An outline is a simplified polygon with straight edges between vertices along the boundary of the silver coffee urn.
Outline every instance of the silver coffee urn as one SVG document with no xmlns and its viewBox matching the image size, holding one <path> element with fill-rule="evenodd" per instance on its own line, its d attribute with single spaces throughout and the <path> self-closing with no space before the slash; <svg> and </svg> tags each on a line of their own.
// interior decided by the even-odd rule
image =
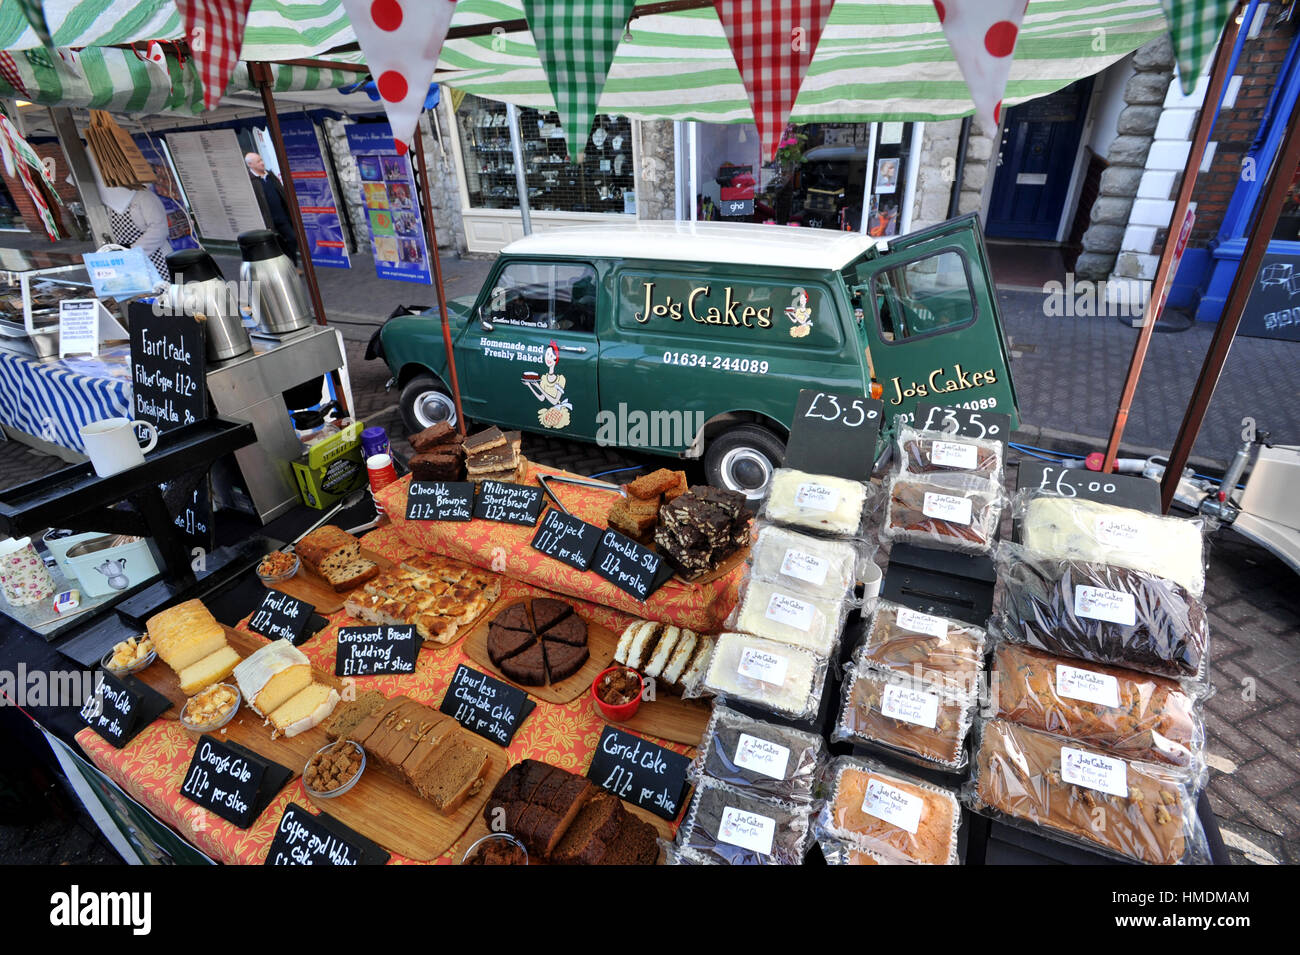
<svg viewBox="0 0 1300 955">
<path fill-rule="evenodd" d="M 237 287 L 227 283 L 220 269 L 209 253 L 202 249 L 184 249 L 165 256 L 172 281 L 162 297 L 175 313 L 205 316 L 206 349 L 208 360 L 215 362 L 224 361 L 250 351 L 252 346 L 248 332 L 243 323 Z"/>
<path fill-rule="evenodd" d="M 241 284 L 249 282 L 252 315 L 259 329 L 270 334 L 281 334 L 296 331 L 311 325 L 313 318 L 302 282 L 277 233 L 267 228 L 240 233 L 237 239 L 242 259 L 240 274 Z"/>
</svg>

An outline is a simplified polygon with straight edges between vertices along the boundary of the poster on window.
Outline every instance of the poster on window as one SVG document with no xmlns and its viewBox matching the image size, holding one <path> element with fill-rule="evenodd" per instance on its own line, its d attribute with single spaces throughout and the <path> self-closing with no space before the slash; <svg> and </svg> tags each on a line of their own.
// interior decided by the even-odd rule
<svg viewBox="0 0 1300 955">
<path fill-rule="evenodd" d="M 878 194 L 892 194 L 897 191 L 900 167 L 900 158 L 882 158 L 877 161 L 877 167 L 874 192 Z"/>
<path fill-rule="evenodd" d="M 350 268 L 350 261 L 337 204 L 313 124 L 309 119 L 286 119 L 281 124 L 282 136 L 313 265 L 334 268 Z"/>
<path fill-rule="evenodd" d="M 429 261 L 419 212 L 415 199 L 415 187 L 408 156 L 396 153 L 392 131 L 387 123 L 350 124 L 346 128 L 350 150 L 357 164 L 377 275 L 382 278 L 426 284 L 432 283 Z"/>
<path fill-rule="evenodd" d="M 149 164 L 154 174 L 154 182 L 148 186 L 159 198 L 167 214 L 168 226 L 168 237 L 173 251 L 198 247 L 192 224 L 184 204 L 184 198 L 172 174 L 159 141 L 145 133 L 132 137 L 143 157 Z"/>
</svg>

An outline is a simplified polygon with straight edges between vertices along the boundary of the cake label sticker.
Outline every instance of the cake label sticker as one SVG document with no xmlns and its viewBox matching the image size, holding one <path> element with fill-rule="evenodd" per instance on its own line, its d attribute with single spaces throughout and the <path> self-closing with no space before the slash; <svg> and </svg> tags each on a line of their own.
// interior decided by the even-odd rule
<svg viewBox="0 0 1300 955">
<path fill-rule="evenodd" d="M 812 510 L 827 512 L 833 511 L 839 506 L 840 494 L 833 488 L 815 483 L 803 483 L 798 486 L 793 500 L 797 506 Z"/>
<path fill-rule="evenodd" d="M 1081 786 L 1123 798 L 1128 797 L 1127 776 L 1127 765 L 1125 761 L 1066 746 L 1061 746 L 1061 777 L 1067 783 Z"/>
<path fill-rule="evenodd" d="M 1134 594 L 1083 585 L 1078 585 L 1075 591 L 1074 610 L 1075 616 L 1099 620 L 1126 626 L 1135 626 L 1136 615 Z"/>
<path fill-rule="evenodd" d="M 717 837 L 720 842 L 746 849 L 765 856 L 771 855 L 776 826 L 775 819 L 727 805 L 724 809 Z"/>
<path fill-rule="evenodd" d="M 944 618 L 922 613 L 906 608 L 899 608 L 897 615 L 897 623 L 900 628 L 909 631 L 939 638 L 945 637 L 947 633 L 947 622 Z"/>
<path fill-rule="evenodd" d="M 973 470 L 977 465 L 978 448 L 974 445 L 954 442 L 940 441 L 935 440 L 932 445 L 931 457 L 934 464 L 966 470 Z"/>
<path fill-rule="evenodd" d="M 936 695 L 892 684 L 885 687 L 881 707 L 881 711 L 884 716 L 933 729 L 937 724 L 939 699 Z"/>
<path fill-rule="evenodd" d="M 777 780 L 784 779 L 790 756 L 790 749 L 770 741 L 741 733 L 733 759 L 737 766 Z"/>
<path fill-rule="evenodd" d="M 747 647 L 742 652 L 737 670 L 740 675 L 763 682 L 779 686 L 784 683 L 788 664 L 787 659 L 756 647 Z"/>
<path fill-rule="evenodd" d="M 1138 543 L 1141 535 L 1141 529 L 1136 521 L 1122 517 L 1111 517 L 1104 516 L 1096 518 L 1096 535 L 1102 545 L 1123 548 L 1129 548 Z"/>
<path fill-rule="evenodd" d="M 972 520 L 972 499 L 964 497 L 925 491 L 922 510 L 924 516 L 957 524 L 969 525 Z"/>
<path fill-rule="evenodd" d="M 811 632 L 815 610 L 814 606 L 778 592 L 772 594 L 765 612 L 767 618 L 776 622 L 803 632 Z"/>
<path fill-rule="evenodd" d="M 830 564 L 828 560 L 791 547 L 786 551 L 780 567 L 781 574 L 818 586 L 824 585 Z"/>
<path fill-rule="evenodd" d="M 863 812 L 914 834 L 918 831 L 924 804 L 924 800 L 877 779 L 870 779 L 867 785 L 862 806 Z"/>
<path fill-rule="evenodd" d="M 1056 689 L 1061 696 L 1112 708 L 1119 707 L 1119 683 L 1116 677 L 1058 663 L 1056 670 Z"/>
</svg>

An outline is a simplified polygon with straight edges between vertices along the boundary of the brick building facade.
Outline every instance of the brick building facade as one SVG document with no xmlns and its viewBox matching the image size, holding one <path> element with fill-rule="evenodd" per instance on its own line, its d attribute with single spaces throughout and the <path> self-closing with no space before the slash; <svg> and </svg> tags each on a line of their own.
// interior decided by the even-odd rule
<svg viewBox="0 0 1300 955">
<path fill-rule="evenodd" d="M 64 203 L 76 202 L 80 199 L 78 190 L 70 178 L 70 171 L 65 157 L 58 143 L 33 144 L 33 149 L 42 160 L 54 160 L 55 189 Z M 4 175 L 1 168 L 4 184 L 25 225 L 33 234 L 44 235 L 45 230 L 34 203 L 20 179 L 16 176 Z M 75 237 L 76 233 L 70 213 L 56 203 L 49 203 L 50 209 L 62 238 Z"/>
</svg>

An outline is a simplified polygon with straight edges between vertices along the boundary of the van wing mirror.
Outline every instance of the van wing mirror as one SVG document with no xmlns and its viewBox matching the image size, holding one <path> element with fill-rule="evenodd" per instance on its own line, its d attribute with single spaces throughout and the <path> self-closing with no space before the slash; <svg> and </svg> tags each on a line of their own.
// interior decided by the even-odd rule
<svg viewBox="0 0 1300 955">
<path fill-rule="evenodd" d="M 480 305 L 477 310 L 479 322 L 482 330 L 489 333 L 494 332 L 494 324 L 489 320 L 486 305 Z"/>
</svg>

